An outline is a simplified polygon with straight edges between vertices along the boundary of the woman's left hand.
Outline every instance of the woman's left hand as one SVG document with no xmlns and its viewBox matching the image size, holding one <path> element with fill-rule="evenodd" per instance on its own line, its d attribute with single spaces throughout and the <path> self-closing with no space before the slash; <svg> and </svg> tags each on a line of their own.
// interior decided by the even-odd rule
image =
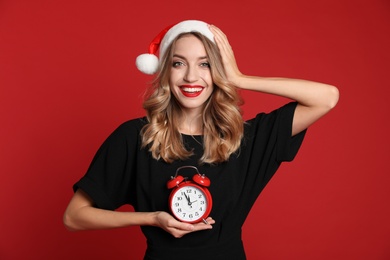
<svg viewBox="0 0 390 260">
<path fill-rule="evenodd" d="M 209 28 L 214 35 L 214 38 L 217 45 L 220 51 L 222 57 L 222 61 L 225 69 L 226 75 L 229 81 L 230 81 L 237 86 L 239 85 L 238 82 L 239 79 L 242 75 L 237 65 L 233 50 L 228 40 L 226 35 L 217 27 L 213 25 L 209 25 Z"/>
</svg>

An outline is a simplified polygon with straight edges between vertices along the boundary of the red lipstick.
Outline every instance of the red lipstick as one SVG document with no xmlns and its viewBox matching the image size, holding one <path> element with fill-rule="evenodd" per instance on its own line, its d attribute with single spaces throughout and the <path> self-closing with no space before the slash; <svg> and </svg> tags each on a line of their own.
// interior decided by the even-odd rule
<svg viewBox="0 0 390 260">
<path fill-rule="evenodd" d="M 199 96 L 202 92 L 204 88 L 203 86 L 197 85 L 181 85 L 180 88 L 181 91 L 184 96 L 189 97 L 195 97 Z"/>
</svg>

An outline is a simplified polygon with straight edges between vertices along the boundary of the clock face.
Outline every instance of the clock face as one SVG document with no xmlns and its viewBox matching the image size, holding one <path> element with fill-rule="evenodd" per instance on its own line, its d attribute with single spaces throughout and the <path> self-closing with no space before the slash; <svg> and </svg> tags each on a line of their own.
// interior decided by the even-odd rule
<svg viewBox="0 0 390 260">
<path fill-rule="evenodd" d="M 171 210 L 175 217 L 181 221 L 186 222 L 193 223 L 198 222 L 204 218 L 207 217 L 206 213 L 208 214 L 210 210 L 211 206 L 211 198 L 208 192 L 195 184 L 187 182 L 177 188 L 172 192 L 170 202 L 170 206 Z"/>
</svg>

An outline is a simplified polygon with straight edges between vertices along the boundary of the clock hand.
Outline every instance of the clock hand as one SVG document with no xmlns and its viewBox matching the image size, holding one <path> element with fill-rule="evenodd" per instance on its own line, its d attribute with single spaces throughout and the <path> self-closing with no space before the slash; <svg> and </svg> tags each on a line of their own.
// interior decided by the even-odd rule
<svg viewBox="0 0 390 260">
<path fill-rule="evenodd" d="M 191 205 L 190 199 L 189 196 L 187 196 L 184 192 L 184 195 L 187 201 L 189 206 Z"/>
</svg>

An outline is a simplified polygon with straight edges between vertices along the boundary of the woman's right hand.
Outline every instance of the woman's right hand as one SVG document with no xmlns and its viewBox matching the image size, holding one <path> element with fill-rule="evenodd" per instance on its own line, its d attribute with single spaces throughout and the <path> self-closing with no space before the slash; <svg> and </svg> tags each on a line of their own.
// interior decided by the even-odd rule
<svg viewBox="0 0 390 260">
<path fill-rule="evenodd" d="M 206 220 L 207 224 L 203 222 L 192 224 L 181 222 L 175 219 L 173 216 L 166 212 L 160 211 L 162 212 L 156 212 L 155 221 L 156 226 L 157 226 L 169 233 L 176 238 L 180 238 L 189 233 L 198 231 L 203 230 L 212 229 L 212 225 L 216 222 L 210 217 L 209 216 Z"/>
<path fill-rule="evenodd" d="M 100 209 L 93 206 L 93 201 L 86 193 L 79 189 L 74 194 L 64 214 L 64 223 L 67 228 L 72 231 L 99 229 L 106 229 L 124 227 L 137 225 L 140 226 L 157 226 L 163 229 L 177 238 L 179 238 L 189 233 L 207 229 L 211 229 L 215 221 L 210 217 L 205 220 L 209 223 L 207 224 L 203 223 L 191 224 L 185 223 L 178 221 L 172 216 L 166 212 L 159 211 L 157 212 L 124 212 Z"/>
</svg>

